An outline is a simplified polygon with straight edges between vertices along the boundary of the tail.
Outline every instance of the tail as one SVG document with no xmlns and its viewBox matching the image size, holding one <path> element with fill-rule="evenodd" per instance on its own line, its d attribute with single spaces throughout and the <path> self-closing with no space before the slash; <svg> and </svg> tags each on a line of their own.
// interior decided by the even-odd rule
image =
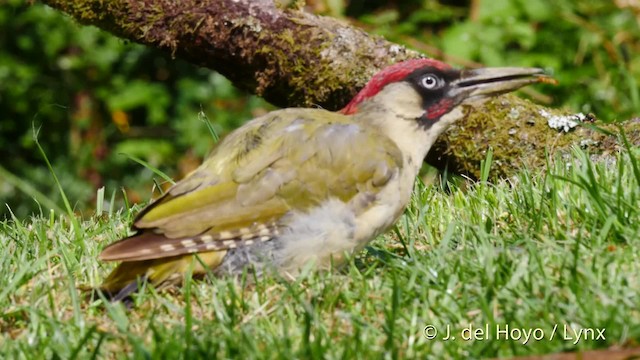
<svg viewBox="0 0 640 360">
<path fill-rule="evenodd" d="M 115 302 L 127 300 L 146 283 L 160 289 L 175 285 L 181 284 L 191 266 L 193 275 L 203 275 L 219 266 L 227 251 L 214 251 L 192 255 L 184 255 L 148 260 L 121 262 L 109 275 L 97 291 L 101 293 L 108 299 Z"/>
</svg>

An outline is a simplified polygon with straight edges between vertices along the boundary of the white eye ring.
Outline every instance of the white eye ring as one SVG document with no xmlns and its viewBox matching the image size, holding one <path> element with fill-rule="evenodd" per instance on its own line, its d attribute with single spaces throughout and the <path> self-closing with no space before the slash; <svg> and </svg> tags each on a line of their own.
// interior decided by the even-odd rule
<svg viewBox="0 0 640 360">
<path fill-rule="evenodd" d="M 439 87 L 440 83 L 439 79 L 437 76 L 430 74 L 423 76 L 421 80 L 421 86 L 425 88 L 426 89 L 434 89 L 438 87 Z"/>
</svg>

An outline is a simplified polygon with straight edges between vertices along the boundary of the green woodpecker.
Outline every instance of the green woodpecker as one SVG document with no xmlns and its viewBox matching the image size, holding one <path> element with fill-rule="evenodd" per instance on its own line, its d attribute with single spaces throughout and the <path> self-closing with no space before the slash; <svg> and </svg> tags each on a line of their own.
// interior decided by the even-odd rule
<svg viewBox="0 0 640 360">
<path fill-rule="evenodd" d="M 141 211 L 133 225 L 134 234 L 105 248 L 99 259 L 122 262 L 103 283 L 101 290 L 118 301 L 136 291 L 141 280 L 158 287 L 180 283 L 190 267 L 194 274 L 238 274 L 250 266 L 259 274 L 269 269 L 292 275 L 309 264 L 325 268 L 343 262 L 346 255 L 360 250 L 371 240 L 391 227 L 400 216 L 410 199 L 416 177 L 426 154 L 438 136 L 452 124 L 463 117 L 462 105 L 481 102 L 494 95 L 509 92 L 544 79 L 540 68 L 487 68 L 471 70 L 456 70 L 445 64 L 431 59 L 416 59 L 392 65 L 377 73 L 340 113 L 314 108 L 291 108 L 274 111 L 253 120 L 233 132 L 217 145 L 202 165 Z"/>
</svg>

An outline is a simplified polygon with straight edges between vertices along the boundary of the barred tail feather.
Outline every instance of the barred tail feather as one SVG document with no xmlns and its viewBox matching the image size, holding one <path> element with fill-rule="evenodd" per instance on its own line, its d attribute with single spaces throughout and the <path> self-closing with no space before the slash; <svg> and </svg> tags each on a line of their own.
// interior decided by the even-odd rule
<svg viewBox="0 0 640 360">
<path fill-rule="evenodd" d="M 145 283 L 152 285 L 157 288 L 163 288 L 181 283 L 190 266 L 193 266 L 193 275 L 201 275 L 219 266 L 227 252 L 225 251 L 217 252 L 210 252 L 193 255 L 184 255 L 152 260 L 132 261 L 123 262 L 116 267 L 105 280 L 99 289 L 106 297 L 112 301 L 121 301 L 126 299 L 139 290 L 140 286 Z"/>
<path fill-rule="evenodd" d="M 216 251 L 220 251 L 252 245 L 257 242 L 263 242 L 271 240 L 280 234 L 280 229 L 273 223 L 268 224 L 261 224 L 248 228 L 243 228 L 209 234 L 202 234 L 189 237 L 171 238 L 152 230 L 146 230 L 107 246 L 100 255 L 100 259 L 104 261 L 117 261 L 134 262 L 180 256 L 189 254 Z"/>
</svg>

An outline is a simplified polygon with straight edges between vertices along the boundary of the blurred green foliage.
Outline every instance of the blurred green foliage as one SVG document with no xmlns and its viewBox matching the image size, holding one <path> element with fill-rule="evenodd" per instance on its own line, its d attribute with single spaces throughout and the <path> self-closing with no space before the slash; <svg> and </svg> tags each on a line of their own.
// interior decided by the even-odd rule
<svg viewBox="0 0 640 360">
<path fill-rule="evenodd" d="M 80 211 L 91 207 L 98 187 L 106 186 L 107 194 L 125 188 L 130 201 L 147 201 L 151 195 L 153 173 L 123 154 L 140 158 L 177 178 L 194 168 L 214 144 L 199 113 L 203 112 L 219 133 L 223 134 L 251 118 L 266 105 L 261 99 L 248 96 L 237 90 L 223 77 L 211 71 L 174 59 L 164 53 L 122 40 L 96 28 L 77 25 L 66 15 L 42 5 L 27 5 L 21 0 L 10 0 L 0 8 L 0 137 L 2 153 L 0 160 L 0 204 L 6 204 L 20 218 L 38 209 L 33 192 L 23 190 L 32 186 L 57 203 L 61 203 L 59 194 L 33 140 L 34 129 L 39 132 L 39 139 L 69 197 Z M 1 206 L 0 219 L 9 214 L 8 207 Z"/>
<path fill-rule="evenodd" d="M 177 179 L 194 168 L 211 147 L 213 140 L 199 114 L 203 113 L 222 135 L 270 107 L 261 100 L 241 93 L 219 75 L 172 58 L 166 54 L 124 41 L 94 28 L 79 26 L 63 14 L 39 4 L 27 5 L 21 0 L 7 0 L 0 9 L 0 142 L 2 153 L 0 160 L 0 204 L 6 204 L 19 218 L 38 210 L 37 192 L 60 204 L 60 198 L 33 140 L 34 129 L 40 129 L 39 137 L 69 197 L 81 212 L 91 208 L 97 187 L 106 186 L 107 194 L 124 188 L 130 201 L 144 201 L 150 197 L 153 174 L 123 154 L 139 157 Z M 550 69 L 561 84 L 543 89 L 551 106 L 569 106 L 576 111 L 590 112 L 607 121 L 625 120 L 640 112 L 640 56 L 640 9 L 621 1 L 535 0 L 477 0 L 473 1 L 397 0 L 392 2 L 356 0 L 307 0 L 307 10 L 322 14 L 348 18 L 369 31 L 458 65 L 537 66 Z M 0 218 L 9 214 L 7 207 L 1 207 Z"/>
</svg>

